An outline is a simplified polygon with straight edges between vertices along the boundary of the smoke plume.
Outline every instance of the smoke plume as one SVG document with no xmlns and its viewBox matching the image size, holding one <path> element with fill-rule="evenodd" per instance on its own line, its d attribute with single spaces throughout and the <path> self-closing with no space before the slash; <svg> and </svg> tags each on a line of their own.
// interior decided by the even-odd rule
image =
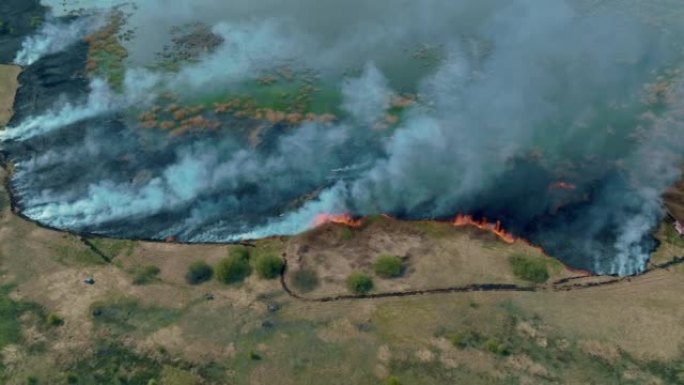
<svg viewBox="0 0 684 385">
<path fill-rule="evenodd" d="M 140 36 L 125 44 L 132 55 L 120 90 L 112 90 L 103 79 L 92 79 L 82 102 L 55 98 L 53 107 L 17 117 L 2 134 L 4 150 L 17 166 L 11 186 L 24 215 L 48 225 L 76 231 L 130 237 L 221 242 L 306 231 L 320 213 L 389 214 L 405 218 L 449 218 L 459 211 L 501 220 L 512 232 L 531 239 L 570 264 L 603 273 L 631 275 L 643 270 L 653 245 L 650 233 L 663 217 L 660 194 L 679 177 L 684 149 L 680 61 L 682 29 L 676 22 L 652 24 L 609 1 L 588 11 L 583 1 L 430 1 L 393 7 L 383 2 L 351 1 L 327 7 L 311 0 L 284 3 L 271 0 L 226 3 L 216 0 L 180 1 L 167 12 L 158 12 L 160 1 L 142 1 L 130 21 Z M 220 122 L 220 128 L 173 137 L 158 129 L 143 129 L 135 117 L 143 110 L 153 108 L 169 91 L 188 103 L 240 90 L 281 69 L 314 74 L 315 86 L 335 95 L 337 120 L 287 123 L 220 115 L 207 108 L 205 115 Z M 212 23 L 211 32 L 223 42 L 170 73 L 150 68 L 150 47 L 164 45 L 170 26 L 199 20 Z M 17 57 L 39 72 L 43 54 L 69 49 L 68 45 L 38 44 L 32 36 Z"/>
</svg>

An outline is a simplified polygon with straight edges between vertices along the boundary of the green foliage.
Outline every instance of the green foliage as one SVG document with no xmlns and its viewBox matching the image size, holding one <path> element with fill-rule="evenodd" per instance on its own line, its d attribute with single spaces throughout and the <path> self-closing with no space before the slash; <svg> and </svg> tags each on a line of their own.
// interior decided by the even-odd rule
<svg viewBox="0 0 684 385">
<path fill-rule="evenodd" d="M 550 279 L 545 260 L 522 255 L 512 255 L 509 260 L 512 269 L 515 276 L 523 280 L 535 283 L 543 283 Z"/>
<path fill-rule="evenodd" d="M 39 379 L 33 376 L 28 376 L 26 380 L 26 384 L 29 385 L 38 385 L 39 383 Z"/>
<path fill-rule="evenodd" d="M 254 351 L 249 351 L 248 356 L 249 359 L 251 360 L 258 361 L 262 359 L 261 355 L 258 353 Z"/>
<path fill-rule="evenodd" d="M 403 271 L 402 261 L 399 257 L 386 255 L 387 256 L 381 256 L 376 259 L 374 263 L 374 270 L 377 275 L 383 278 L 393 278 L 401 276 Z"/>
<path fill-rule="evenodd" d="M 366 274 L 359 272 L 353 272 L 347 279 L 347 286 L 350 291 L 355 294 L 365 294 L 373 289 L 373 282 L 371 277 Z"/>
<path fill-rule="evenodd" d="M 94 353 L 77 362 L 69 368 L 70 372 L 64 375 L 64 383 L 84 385 L 119 385 L 123 384 L 136 385 L 143 385 L 154 384 L 154 380 L 160 378 L 162 367 L 160 363 L 148 356 L 136 353 L 120 345 L 107 342 L 100 342 L 95 344 Z"/>
<path fill-rule="evenodd" d="M 680 236 L 675 229 L 673 225 L 668 223 L 669 224 L 665 224 L 665 237 L 667 242 L 675 246 L 680 247 L 684 247 L 684 237 Z"/>
<path fill-rule="evenodd" d="M 260 278 L 267 279 L 272 279 L 276 278 L 280 275 L 283 270 L 284 266 L 284 262 L 281 258 L 274 255 L 267 254 L 261 256 L 256 259 L 255 268 Z"/>
<path fill-rule="evenodd" d="M 386 378 L 383 384 L 386 385 L 402 385 L 399 379 L 395 376 L 390 376 Z"/>
<path fill-rule="evenodd" d="M 478 333 L 471 331 L 465 331 L 467 332 L 458 333 L 451 335 L 450 338 L 451 343 L 456 347 L 460 349 L 470 348 L 474 348 L 480 346 L 482 342 L 482 337 Z"/>
<path fill-rule="evenodd" d="M 203 261 L 196 261 L 190 265 L 186 274 L 185 279 L 188 284 L 195 285 L 203 283 L 210 280 L 214 273 L 212 267 Z"/>
<path fill-rule="evenodd" d="M 31 310 L 35 310 L 35 305 L 14 301 L 8 295 L 11 289 L 9 286 L 0 286 L 0 349 L 9 344 L 21 342 L 21 327 L 19 319 L 24 312 Z"/>
<path fill-rule="evenodd" d="M 118 256 L 122 254 L 129 256 L 132 254 L 134 249 L 136 245 L 136 241 L 128 240 L 111 239 L 103 238 L 92 238 L 88 240 L 90 243 L 104 254 L 111 259 L 114 259 Z"/>
<path fill-rule="evenodd" d="M 292 273 L 292 284 L 301 292 L 311 292 L 319 285 L 319 281 L 316 272 L 312 270 L 306 269 L 301 269 Z"/>
<path fill-rule="evenodd" d="M 147 265 L 143 266 L 139 266 L 135 268 L 132 273 L 133 275 L 133 283 L 136 285 L 142 285 L 150 283 L 156 279 L 160 272 L 160 270 L 157 266 L 151 265 Z"/>
<path fill-rule="evenodd" d="M 235 248 L 230 251 L 229 256 L 221 260 L 217 265 L 215 269 L 215 275 L 217 280 L 225 284 L 230 284 L 237 283 L 242 281 L 251 274 L 251 267 L 249 261 L 249 252 L 243 248 Z"/>
<path fill-rule="evenodd" d="M 493 338 L 489 338 L 483 343 L 483 348 L 491 353 L 498 355 L 506 355 L 510 354 L 510 350 L 508 345 L 506 343 Z"/>
<path fill-rule="evenodd" d="M 91 307 L 91 313 L 97 327 L 105 327 L 109 331 L 115 334 L 134 333 L 145 335 L 159 329 L 167 326 L 175 322 L 180 318 L 181 310 L 152 306 L 142 306 L 136 301 L 129 299 L 119 299 L 114 301 L 102 302 L 96 302 Z"/>
<path fill-rule="evenodd" d="M 46 320 L 48 325 L 51 326 L 56 327 L 61 326 L 64 324 L 64 320 L 56 314 L 52 313 L 50 314 L 49 314 Z"/>
</svg>

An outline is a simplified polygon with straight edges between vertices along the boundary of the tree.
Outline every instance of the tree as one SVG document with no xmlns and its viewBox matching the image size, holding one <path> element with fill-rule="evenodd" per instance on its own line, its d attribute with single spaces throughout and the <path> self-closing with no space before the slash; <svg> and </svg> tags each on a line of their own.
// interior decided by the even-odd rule
<svg viewBox="0 0 684 385">
<path fill-rule="evenodd" d="M 259 277 L 266 279 L 273 279 L 279 276 L 283 270 L 284 266 L 284 262 L 281 258 L 274 255 L 263 255 L 256 259 L 255 267 Z"/>
<path fill-rule="evenodd" d="M 386 255 L 387 256 L 381 256 L 376 259 L 374 263 L 374 270 L 377 275 L 383 278 L 393 278 L 401 276 L 403 270 L 402 261 L 399 257 Z"/>
<path fill-rule="evenodd" d="M 227 284 L 237 283 L 242 281 L 251 274 L 251 267 L 249 263 L 249 252 L 231 252 L 229 256 L 219 261 L 215 269 L 215 277 L 221 282 Z"/>
<path fill-rule="evenodd" d="M 195 285 L 203 283 L 210 280 L 214 274 L 212 267 L 203 261 L 196 261 L 190 265 L 186 274 L 185 279 L 188 284 Z"/>
<path fill-rule="evenodd" d="M 373 282 L 371 277 L 366 274 L 359 272 L 353 272 L 347 279 L 347 286 L 350 291 L 355 294 L 365 294 L 372 290 L 373 286 Z"/>
</svg>

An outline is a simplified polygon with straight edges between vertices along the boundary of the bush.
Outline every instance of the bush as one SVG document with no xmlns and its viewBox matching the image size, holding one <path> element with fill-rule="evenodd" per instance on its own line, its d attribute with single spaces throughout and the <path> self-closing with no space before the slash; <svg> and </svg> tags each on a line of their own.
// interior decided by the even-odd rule
<svg viewBox="0 0 684 385">
<path fill-rule="evenodd" d="M 486 340 L 483 346 L 485 350 L 486 350 L 493 354 L 500 355 L 506 355 L 511 354 L 507 344 L 503 342 L 498 341 L 491 338 Z"/>
<path fill-rule="evenodd" d="M 316 272 L 312 270 L 304 269 L 295 271 L 292 275 L 292 283 L 299 291 L 304 292 L 309 292 L 315 289 L 319 285 L 319 281 Z"/>
<path fill-rule="evenodd" d="M 480 345 L 482 341 L 482 337 L 478 334 L 471 331 L 466 332 L 458 333 L 451 336 L 450 339 L 453 345 L 458 348 L 461 349 L 476 347 Z"/>
<path fill-rule="evenodd" d="M 214 274 L 212 267 L 203 261 L 196 261 L 190 265 L 186 274 L 185 279 L 188 284 L 195 285 L 203 283 L 210 280 Z"/>
<path fill-rule="evenodd" d="M 284 261 L 279 257 L 272 255 L 263 255 L 256 259 L 255 267 L 259 277 L 266 279 L 273 279 L 279 276 L 283 270 L 284 266 Z"/>
<path fill-rule="evenodd" d="M 249 254 L 245 249 L 244 252 L 235 252 L 231 251 L 230 255 L 219 262 L 215 269 L 215 275 L 218 280 L 223 283 L 228 284 L 236 283 L 242 281 L 251 274 L 251 267 L 249 263 Z"/>
<path fill-rule="evenodd" d="M 357 272 L 353 272 L 347 279 L 347 284 L 348 288 L 352 293 L 357 294 L 365 294 L 372 290 L 373 284 L 371 277 L 363 273 Z"/>
<path fill-rule="evenodd" d="M 48 325 L 55 327 L 61 326 L 64 324 L 64 320 L 60 317 L 57 315 L 53 313 L 52 313 L 48 315 L 46 320 Z"/>
<path fill-rule="evenodd" d="M 384 385 L 401 385 L 401 383 L 397 377 L 395 376 L 390 376 L 386 378 L 384 382 Z"/>
<path fill-rule="evenodd" d="M 515 276 L 523 280 L 535 283 L 544 283 L 549 279 L 549 275 L 545 261 L 539 259 L 535 259 L 521 255 L 513 255 L 509 261 Z"/>
<path fill-rule="evenodd" d="M 377 275 L 383 278 L 392 278 L 399 277 L 402 273 L 403 268 L 402 261 L 399 257 L 395 256 L 381 256 L 375 260 L 374 265 L 374 270 Z"/>
<path fill-rule="evenodd" d="M 160 272 L 160 270 L 157 266 L 151 265 L 142 266 L 136 267 L 133 271 L 133 284 L 138 285 L 143 285 L 152 282 L 157 276 Z"/>
</svg>

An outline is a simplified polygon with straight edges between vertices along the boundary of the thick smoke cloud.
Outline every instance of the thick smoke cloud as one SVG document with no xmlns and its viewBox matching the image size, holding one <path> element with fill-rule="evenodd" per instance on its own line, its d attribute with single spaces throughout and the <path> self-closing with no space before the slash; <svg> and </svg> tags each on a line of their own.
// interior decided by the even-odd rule
<svg viewBox="0 0 684 385">
<path fill-rule="evenodd" d="M 566 1 L 409 2 L 392 8 L 381 2 L 351 1 L 330 6 L 306 0 L 285 3 L 268 0 L 247 3 L 206 0 L 198 2 L 179 2 L 167 12 L 158 12 L 157 1 L 142 1 L 133 17 L 140 37 L 129 43 L 133 58 L 121 92 L 112 92 L 102 80 L 92 80 L 86 102 L 58 101 L 53 108 L 15 123 L 1 134 L 16 165 L 13 190 L 26 216 L 55 227 L 121 236 L 164 238 L 170 236 L 189 241 L 226 241 L 300 232 L 309 228 L 318 214 L 348 212 L 358 215 L 385 213 L 411 218 L 444 218 L 463 211 L 502 219 L 511 230 L 532 239 L 571 264 L 607 273 L 632 274 L 644 268 L 650 249 L 649 233 L 661 220 L 660 193 L 678 177 L 684 151 L 680 94 L 673 85 L 680 79 L 671 76 L 667 100 L 646 105 L 644 85 L 658 80 L 657 73 L 676 64 L 681 30 L 671 24 L 668 36 L 639 20 L 637 15 L 615 14 L 612 7 L 589 13 Z M 156 96 L 170 90 L 186 98 L 232 88 L 283 65 L 296 69 L 313 69 L 340 91 L 342 115 L 337 123 L 309 123 L 291 127 L 252 121 L 250 129 L 265 125 L 262 144 L 250 146 L 240 134 L 245 122 L 224 118 L 221 130 L 177 138 L 138 128 L 126 111 L 154 104 Z M 139 67 L 150 60 L 149 47 L 162 42 L 171 25 L 199 20 L 213 22 L 213 31 L 225 41 L 217 49 L 171 75 Z M 393 97 L 409 88 L 419 96 L 418 101 L 405 110 L 397 127 L 379 128 Z M 426 67 L 412 59 L 413 50 L 436 46 L 438 61 Z M 560 179 L 574 186 L 570 189 L 553 188 Z"/>
</svg>

